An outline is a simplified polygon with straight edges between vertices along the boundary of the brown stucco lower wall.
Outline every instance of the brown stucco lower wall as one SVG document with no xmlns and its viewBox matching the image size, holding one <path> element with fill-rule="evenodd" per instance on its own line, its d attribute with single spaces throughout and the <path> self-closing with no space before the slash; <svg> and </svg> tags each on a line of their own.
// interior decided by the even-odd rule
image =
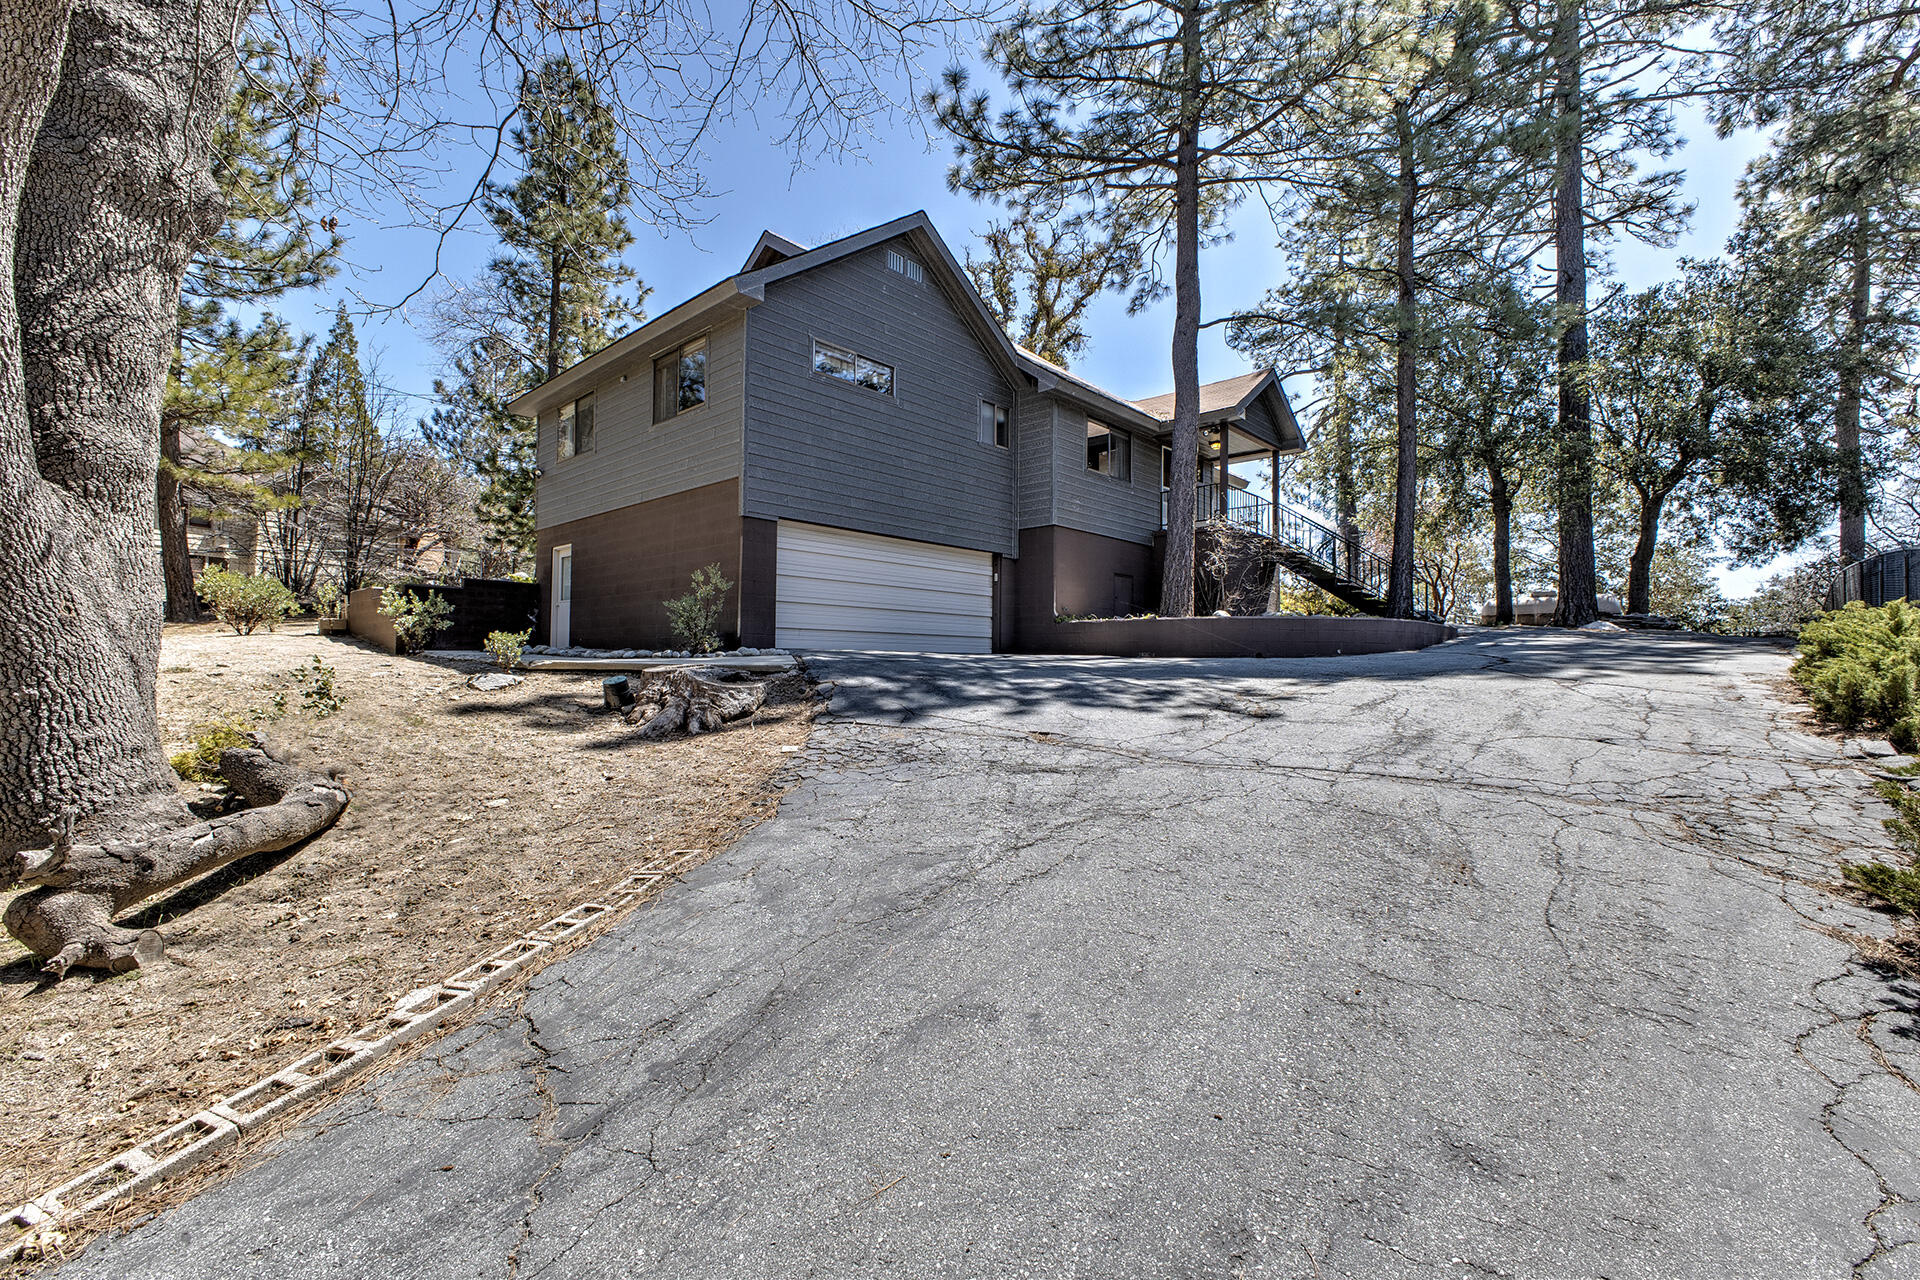
<svg viewBox="0 0 1920 1280">
<path fill-rule="evenodd" d="M 739 580 L 740 618 L 740 645 L 748 647 L 774 647 L 776 624 L 775 612 L 777 589 L 778 521 L 748 517 L 742 519 L 742 547 Z"/>
<path fill-rule="evenodd" d="M 1159 590 L 1153 547 L 1061 526 L 1039 526 L 1019 531 L 1020 557 L 1013 563 L 1015 608 L 1014 647 L 1028 652 L 1034 649 L 1032 638 L 1046 633 L 1059 615 L 1147 612 L 1157 607 Z"/>
<path fill-rule="evenodd" d="M 730 480 L 538 530 L 537 549 L 541 607 L 540 632 L 549 643 L 552 555 L 554 546 L 572 543 L 574 585 L 570 642 L 576 646 L 611 648 L 661 648 L 673 643 L 662 601 L 687 592 L 693 571 L 715 562 L 733 584 L 722 613 L 723 642 L 740 644 L 741 600 L 747 585 L 742 572 L 743 522 L 739 512 L 738 480 Z M 770 588 L 764 612 L 772 615 Z M 745 610 L 751 618 L 758 604 Z"/>
<path fill-rule="evenodd" d="M 1051 624 L 1043 629 L 1029 629 L 1021 646 L 1026 652 L 1110 656 L 1305 658 L 1379 653 L 1420 649 L 1457 637 L 1457 629 L 1441 623 L 1368 618 L 1298 617 L 1202 617 L 1121 619 Z"/>
</svg>

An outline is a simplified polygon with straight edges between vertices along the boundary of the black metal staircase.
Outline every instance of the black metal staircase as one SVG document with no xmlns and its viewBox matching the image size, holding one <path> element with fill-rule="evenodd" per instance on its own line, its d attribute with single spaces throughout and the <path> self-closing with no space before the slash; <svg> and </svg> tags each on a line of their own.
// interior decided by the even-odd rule
<svg viewBox="0 0 1920 1280">
<path fill-rule="evenodd" d="M 1361 545 L 1357 537 L 1345 538 L 1336 530 L 1288 506 L 1279 506 L 1246 490 L 1228 489 L 1225 514 L 1220 511 L 1218 487 L 1204 482 L 1197 487 L 1196 518 L 1199 523 L 1224 520 L 1253 529 L 1267 538 L 1269 559 L 1351 607 L 1372 616 L 1389 617 L 1390 562 Z M 1433 617 L 1431 596 L 1419 582 L 1414 583 L 1416 616 Z"/>
</svg>

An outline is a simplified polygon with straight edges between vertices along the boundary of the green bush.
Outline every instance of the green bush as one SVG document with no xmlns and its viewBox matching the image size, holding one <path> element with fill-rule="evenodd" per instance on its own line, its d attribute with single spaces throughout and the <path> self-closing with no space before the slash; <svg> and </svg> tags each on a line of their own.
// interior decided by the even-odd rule
<svg viewBox="0 0 1920 1280">
<path fill-rule="evenodd" d="M 725 594 L 734 585 L 722 575 L 719 564 L 715 563 L 696 571 L 692 576 L 690 591 L 686 595 L 663 601 L 670 627 L 679 648 L 695 653 L 712 652 L 720 648 L 719 625 Z"/>
<path fill-rule="evenodd" d="M 233 628 L 236 634 L 249 635 L 263 624 L 271 632 L 279 620 L 283 619 L 297 607 L 296 597 L 279 580 L 265 576 L 251 576 L 236 574 L 211 565 L 196 578 L 196 591 L 209 607 L 218 621 Z"/>
<path fill-rule="evenodd" d="M 393 618 L 396 633 L 403 651 L 411 651 L 425 647 L 439 632 L 451 625 L 452 605 L 442 594 L 425 590 L 414 590 L 390 586 L 384 589 L 381 598 L 381 612 Z"/>
<path fill-rule="evenodd" d="M 227 748 L 247 748 L 255 745 L 250 725 L 243 717 L 232 716 L 222 720 L 204 723 L 193 728 L 187 749 L 171 757 L 169 762 L 177 774 L 186 781 L 209 782 L 218 780 L 218 766 L 221 754 Z"/>
<path fill-rule="evenodd" d="M 504 670 L 510 672 L 515 669 L 531 636 L 531 630 L 517 632 L 495 631 L 488 634 L 485 641 L 486 650 Z"/>
<path fill-rule="evenodd" d="M 1920 916 L 1920 869 L 1912 867 L 1898 867 L 1884 863 L 1876 863 L 1844 864 L 1842 872 L 1847 881 L 1864 891 L 1882 900 L 1901 913 Z"/>
<path fill-rule="evenodd" d="M 1903 752 L 1920 747 L 1920 717 L 1916 717 L 1915 690 L 1920 664 L 1920 610 L 1902 599 L 1875 609 L 1856 602 L 1812 620 L 1801 631 L 1799 653 L 1791 672 L 1820 716 L 1844 728 L 1877 727 Z"/>
</svg>

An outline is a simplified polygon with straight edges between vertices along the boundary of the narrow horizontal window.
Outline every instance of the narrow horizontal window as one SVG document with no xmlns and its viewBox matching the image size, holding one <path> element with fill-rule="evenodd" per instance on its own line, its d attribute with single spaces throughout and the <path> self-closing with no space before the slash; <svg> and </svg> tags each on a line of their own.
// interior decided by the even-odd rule
<svg viewBox="0 0 1920 1280">
<path fill-rule="evenodd" d="M 888 395 L 892 395 L 894 371 L 891 366 L 858 354 L 847 349 L 816 341 L 813 353 L 813 369 L 818 374 L 848 382 Z"/>
</svg>

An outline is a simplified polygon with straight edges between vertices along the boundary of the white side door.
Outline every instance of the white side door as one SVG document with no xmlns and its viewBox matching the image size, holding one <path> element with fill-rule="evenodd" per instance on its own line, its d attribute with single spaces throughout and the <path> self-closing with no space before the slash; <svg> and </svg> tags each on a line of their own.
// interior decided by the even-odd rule
<svg viewBox="0 0 1920 1280">
<path fill-rule="evenodd" d="M 553 648 L 568 648 L 571 643 L 571 603 L 573 591 L 573 556 L 570 543 L 553 548 L 551 581 L 552 599 L 549 642 Z"/>
</svg>

